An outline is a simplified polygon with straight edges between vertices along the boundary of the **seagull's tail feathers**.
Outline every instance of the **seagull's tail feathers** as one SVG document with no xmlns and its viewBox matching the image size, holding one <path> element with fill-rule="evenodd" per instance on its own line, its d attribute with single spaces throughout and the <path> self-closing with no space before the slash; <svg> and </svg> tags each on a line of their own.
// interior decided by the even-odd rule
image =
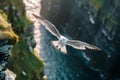
<svg viewBox="0 0 120 80">
<path fill-rule="evenodd" d="M 67 51 L 66 46 L 61 47 L 61 46 L 58 45 L 59 41 L 51 41 L 51 43 L 54 47 L 56 49 L 65 54 L 67 54 Z"/>
</svg>

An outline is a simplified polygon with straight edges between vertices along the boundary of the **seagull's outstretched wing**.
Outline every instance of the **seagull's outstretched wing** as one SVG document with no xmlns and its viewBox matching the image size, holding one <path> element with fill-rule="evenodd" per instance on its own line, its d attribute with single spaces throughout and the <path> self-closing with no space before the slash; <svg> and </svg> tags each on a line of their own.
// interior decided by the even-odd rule
<svg viewBox="0 0 120 80">
<path fill-rule="evenodd" d="M 67 43 L 68 45 L 73 47 L 74 48 L 84 50 L 86 50 L 86 48 L 91 49 L 97 50 L 101 50 L 101 49 L 95 46 L 81 41 L 75 40 L 69 40 Z"/>
<path fill-rule="evenodd" d="M 45 19 L 41 16 L 38 16 L 34 14 L 32 14 L 33 16 L 40 20 L 40 23 L 45 26 L 46 29 L 55 36 L 59 39 L 60 38 L 60 34 L 58 30 L 56 28 L 52 23 Z"/>
</svg>

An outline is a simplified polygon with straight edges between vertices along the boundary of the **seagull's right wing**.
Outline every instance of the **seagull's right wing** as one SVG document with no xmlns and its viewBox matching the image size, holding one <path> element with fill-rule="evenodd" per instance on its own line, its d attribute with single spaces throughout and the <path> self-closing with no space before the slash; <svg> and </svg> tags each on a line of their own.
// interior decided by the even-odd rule
<svg viewBox="0 0 120 80">
<path fill-rule="evenodd" d="M 75 40 L 70 40 L 66 43 L 69 45 L 73 47 L 74 48 L 82 50 L 86 50 L 86 48 L 91 49 L 97 50 L 101 50 L 101 49 L 95 46 L 81 41 Z"/>
<path fill-rule="evenodd" d="M 60 34 L 58 30 L 56 28 L 52 23 L 40 16 L 38 16 L 34 14 L 32 14 L 33 16 L 40 20 L 41 24 L 44 25 L 47 30 L 59 39 L 60 38 Z"/>
</svg>

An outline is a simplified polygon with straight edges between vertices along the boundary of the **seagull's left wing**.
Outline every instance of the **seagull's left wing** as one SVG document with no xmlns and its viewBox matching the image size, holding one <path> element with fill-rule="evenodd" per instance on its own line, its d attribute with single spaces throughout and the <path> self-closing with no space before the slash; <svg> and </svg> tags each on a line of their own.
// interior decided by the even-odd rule
<svg viewBox="0 0 120 80">
<path fill-rule="evenodd" d="M 86 50 L 86 48 L 91 49 L 97 50 L 101 50 L 101 49 L 95 46 L 81 41 L 75 40 L 70 40 L 66 43 L 71 46 L 72 46 L 72 47 L 77 49 Z"/>
<path fill-rule="evenodd" d="M 60 38 L 60 34 L 58 30 L 56 28 L 52 23 L 45 19 L 41 16 L 38 16 L 34 14 L 32 14 L 33 16 L 40 20 L 41 24 L 44 25 L 47 30 L 59 39 Z"/>
</svg>

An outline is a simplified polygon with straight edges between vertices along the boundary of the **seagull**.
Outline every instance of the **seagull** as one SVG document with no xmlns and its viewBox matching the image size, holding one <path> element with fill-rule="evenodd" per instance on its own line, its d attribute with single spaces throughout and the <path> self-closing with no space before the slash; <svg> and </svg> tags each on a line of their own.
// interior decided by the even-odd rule
<svg viewBox="0 0 120 80">
<path fill-rule="evenodd" d="M 66 44 L 67 45 L 74 47 L 73 48 L 82 50 L 86 50 L 87 48 L 90 49 L 97 50 L 101 50 L 101 49 L 95 46 L 85 42 L 77 40 L 70 40 L 62 35 L 60 33 L 57 29 L 53 23 L 52 25 L 52 23 L 41 16 L 38 16 L 34 14 L 32 14 L 35 18 L 39 20 L 40 22 L 45 28 L 46 29 L 52 34 L 57 37 L 58 40 L 56 41 L 51 41 L 51 43 L 56 49 L 65 54 L 67 54 Z"/>
</svg>

